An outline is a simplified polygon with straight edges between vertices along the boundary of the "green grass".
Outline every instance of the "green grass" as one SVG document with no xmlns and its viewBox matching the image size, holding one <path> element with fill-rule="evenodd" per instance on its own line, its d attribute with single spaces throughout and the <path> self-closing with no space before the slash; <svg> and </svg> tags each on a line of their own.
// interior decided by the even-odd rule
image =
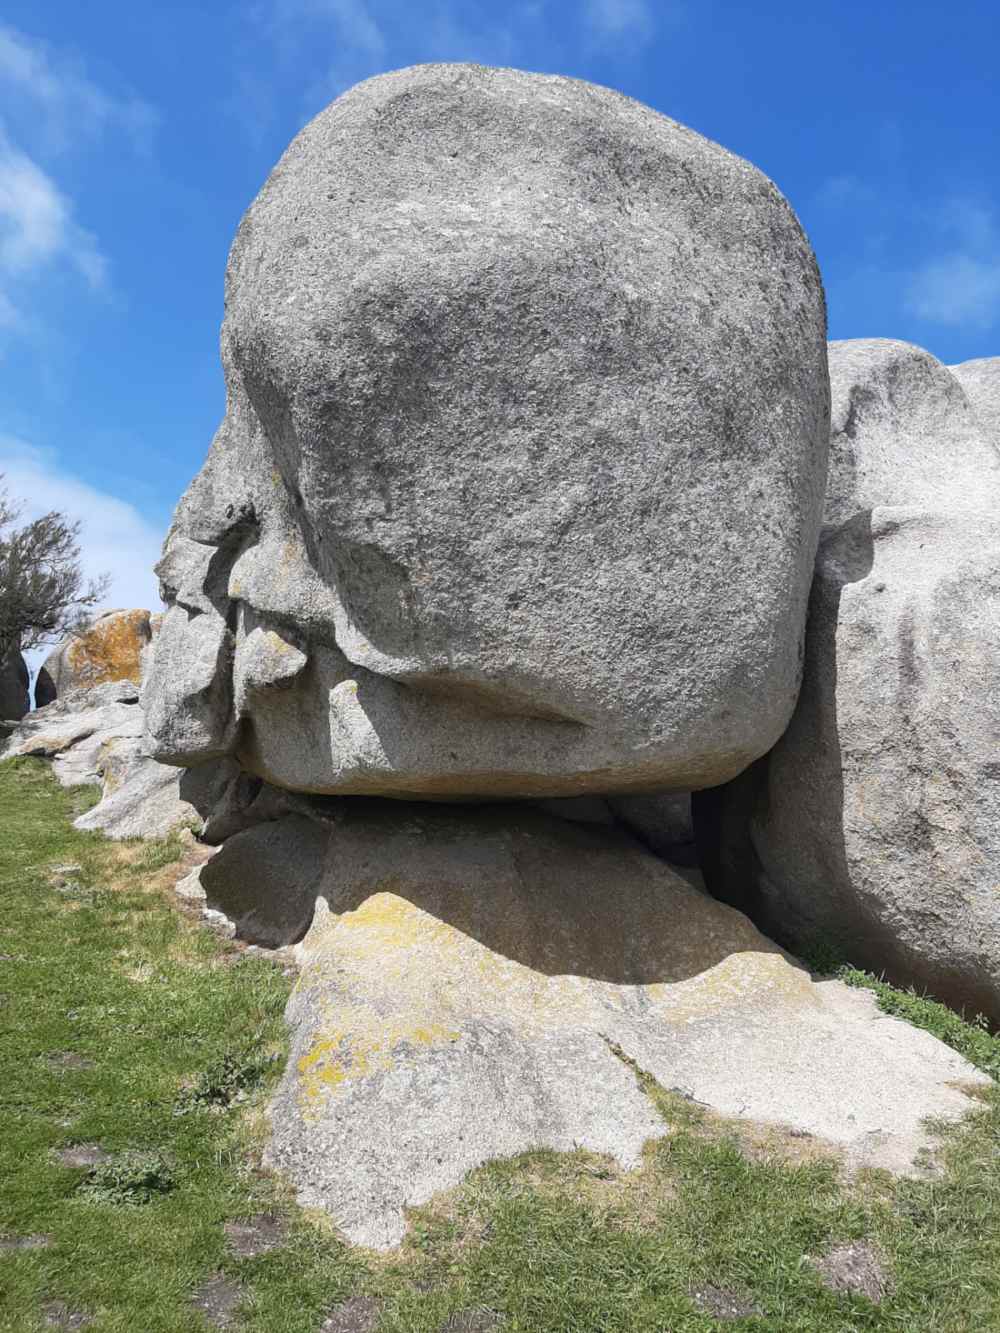
<svg viewBox="0 0 1000 1333">
<path fill-rule="evenodd" d="M 510 1333 L 685 1333 L 724 1327 L 695 1306 L 690 1292 L 706 1283 L 736 1291 L 761 1312 L 731 1326 L 750 1331 L 950 1333 L 1000 1331 L 1000 1100 L 991 1092 L 963 1127 L 942 1134 L 940 1175 L 903 1183 L 874 1172 L 846 1181 L 836 1162 L 781 1134 L 728 1124 L 659 1089 L 635 1070 L 671 1127 L 633 1174 L 591 1154 L 538 1152 L 484 1166 L 452 1194 L 414 1212 L 407 1244 L 388 1258 L 346 1248 L 323 1219 L 299 1212 L 281 1184 L 258 1167 L 264 1105 L 283 1058 L 282 1010 L 291 981 L 271 961 L 244 956 L 183 911 L 170 892 L 183 842 L 122 845 L 71 829 L 81 794 L 60 791 L 40 762 L 0 763 L 0 955 L 0 1101 L 0 1234 L 50 1236 L 47 1248 L 0 1251 L 0 1330 L 41 1333 L 46 1303 L 58 1301 L 91 1317 L 91 1333 L 176 1333 L 208 1327 L 188 1303 L 196 1287 L 218 1271 L 238 1280 L 247 1296 L 237 1327 L 269 1333 L 317 1333 L 327 1309 L 350 1295 L 367 1294 L 381 1303 L 380 1333 L 432 1333 L 456 1311 L 487 1307 L 503 1314 Z M 883 1007 L 934 1032 L 992 1074 L 1000 1067 L 1000 1041 L 942 1008 L 856 972 L 844 979 L 873 988 Z M 836 1242 L 868 1239 L 883 1257 L 894 1287 L 881 1304 L 826 1290 L 808 1260 Z M 228 1256 L 222 1225 L 266 1210 L 287 1219 L 287 1237 L 281 1247 L 252 1260 Z M 65 1167 L 54 1154 L 77 1144 L 98 1144 L 110 1158 L 92 1167 Z M 53 876 L 52 867 L 69 862 L 81 869 Z"/>
</svg>

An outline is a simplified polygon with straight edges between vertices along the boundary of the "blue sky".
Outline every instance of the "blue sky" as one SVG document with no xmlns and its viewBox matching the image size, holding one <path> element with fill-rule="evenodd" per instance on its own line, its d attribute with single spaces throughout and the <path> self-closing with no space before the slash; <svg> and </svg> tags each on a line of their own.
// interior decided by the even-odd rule
<svg viewBox="0 0 1000 1333">
<path fill-rule="evenodd" d="M 948 363 L 1000 352 L 1000 13 L 995 0 L 957 0 L 950 4 L 813 0 L 813 4 L 716 0 L 535 0 L 504 5 L 447 0 L 267 0 L 160 3 L 5 0 L 0 27 L 0 469 L 31 508 L 62 507 L 84 520 L 87 564 L 114 573 L 113 605 L 149 605 L 156 596 L 150 568 L 174 503 L 203 458 L 224 402 L 217 348 L 225 257 L 239 218 L 294 132 L 340 91 L 372 73 L 426 60 L 471 60 L 574 75 L 619 88 L 748 158 L 771 176 L 794 205 L 816 249 L 827 288 L 831 337 L 891 336 L 920 343 Z"/>
</svg>

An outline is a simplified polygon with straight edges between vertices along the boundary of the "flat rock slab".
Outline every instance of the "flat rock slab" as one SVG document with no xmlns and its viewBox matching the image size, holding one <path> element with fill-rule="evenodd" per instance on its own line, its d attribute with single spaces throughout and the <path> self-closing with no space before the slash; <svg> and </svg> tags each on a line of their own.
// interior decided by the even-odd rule
<svg viewBox="0 0 1000 1333">
<path fill-rule="evenodd" d="M 405 1232 L 404 1208 L 424 1202 L 488 1159 L 539 1147 L 609 1154 L 627 1169 L 638 1163 L 644 1143 L 667 1129 L 615 1047 L 667 1088 L 679 1087 L 722 1114 L 806 1132 L 840 1148 L 847 1162 L 909 1172 L 927 1139 L 924 1117 L 958 1118 L 971 1104 L 958 1085 L 989 1082 L 966 1061 L 929 1035 L 879 1012 L 873 996 L 835 981 L 818 982 L 734 910 L 701 894 L 627 836 L 606 828 L 574 824 L 519 807 L 455 811 L 354 800 L 330 828 L 313 924 L 298 950 L 303 969 L 286 1011 L 293 1032 L 291 1057 L 273 1106 L 268 1162 L 289 1175 L 303 1204 L 328 1209 L 351 1242 L 385 1249 L 399 1243 Z"/>
</svg>

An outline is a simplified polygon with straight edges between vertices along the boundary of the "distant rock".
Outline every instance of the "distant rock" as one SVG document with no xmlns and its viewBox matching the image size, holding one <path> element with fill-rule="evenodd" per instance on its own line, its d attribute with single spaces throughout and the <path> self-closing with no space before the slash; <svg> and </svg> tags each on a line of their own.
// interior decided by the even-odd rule
<svg viewBox="0 0 1000 1333">
<path fill-rule="evenodd" d="M 108 742 L 128 738 L 138 740 L 142 733 L 142 720 L 138 705 L 139 685 L 127 680 L 119 680 L 85 689 L 71 690 L 54 702 L 27 714 L 9 738 L 2 757 L 31 756 L 52 760 L 55 775 L 64 787 L 99 782 L 103 749 Z"/>
<path fill-rule="evenodd" d="M 14 648 L 0 661 L 0 720 L 19 721 L 30 710 L 30 697 L 29 693 L 30 677 L 27 665 L 19 649 Z"/>
<path fill-rule="evenodd" d="M 620 831 L 557 819 L 525 806 L 441 807 L 353 798 L 333 803 L 311 839 L 269 828 L 266 837 L 290 849 L 283 892 L 315 899 L 315 919 L 298 951 L 303 969 L 288 1008 L 293 1048 L 271 1115 L 270 1165 L 287 1173 L 304 1205 L 327 1209 L 350 1242 L 383 1247 L 399 1243 L 405 1230 L 404 1209 L 456 1184 L 468 1170 L 491 1158 L 539 1147 L 608 1153 L 628 1168 L 638 1162 L 645 1140 L 668 1132 L 627 1061 L 723 1113 L 806 1131 L 839 1148 L 850 1162 L 908 1171 L 925 1137 L 923 1116 L 958 1116 L 971 1105 L 957 1085 L 988 1080 L 930 1035 L 879 1013 L 872 995 L 833 982 L 817 983 L 738 913 L 699 893 Z M 239 910 L 246 914 L 255 891 L 266 909 L 275 907 L 274 879 L 243 874 Z M 201 871 L 203 877 L 226 857 L 226 847 Z"/>
<path fill-rule="evenodd" d="M 708 140 L 613 91 L 558 77 L 457 64 L 426 65 L 376 77 L 342 95 L 297 136 L 243 220 L 229 260 L 223 352 L 230 406 L 202 470 L 179 505 L 158 571 L 170 606 L 143 699 L 155 757 L 184 766 L 235 754 L 243 768 L 276 786 L 308 792 L 434 797 L 557 797 L 691 788 L 725 781 L 770 747 L 787 724 L 798 688 L 803 621 L 822 502 L 828 434 L 825 307 L 814 256 L 787 202 L 761 172 Z"/>
<path fill-rule="evenodd" d="M 39 671 L 35 687 L 35 707 L 43 707 L 72 690 L 84 689 L 116 681 L 140 682 L 142 654 L 152 637 L 151 614 L 145 610 L 116 610 L 101 614 L 86 633 L 68 638 L 49 654 Z"/>
<path fill-rule="evenodd" d="M 907 343 L 885 339 L 833 341 L 828 348 L 832 397 L 830 462 L 824 518 L 825 524 L 840 524 L 880 506 L 905 506 L 931 510 L 978 508 L 1000 511 L 1000 459 L 997 445 L 955 374 L 923 349 Z"/>
<path fill-rule="evenodd" d="M 957 380 L 927 354 L 900 344 L 833 344 L 834 426 L 829 517 L 820 547 L 811 599 L 803 688 L 789 728 L 770 754 L 729 785 L 694 795 L 694 807 L 704 873 L 711 892 L 748 912 L 763 929 L 797 950 L 818 947 L 1000 1021 L 1000 695 L 1000 508 L 995 487 L 997 451 L 987 440 Z"/>
<path fill-rule="evenodd" d="M 29 756 L 51 760 L 54 774 L 63 786 L 102 785 L 102 801 L 75 821 L 78 828 L 102 830 L 111 838 L 163 837 L 175 827 L 200 823 L 196 810 L 179 796 L 180 773 L 176 768 L 159 764 L 145 753 L 142 743 L 143 728 L 138 686 L 127 679 L 69 691 L 52 703 L 27 714 L 10 735 L 2 750 L 2 757 Z"/>
<path fill-rule="evenodd" d="M 972 360 L 949 367 L 952 373 L 962 386 L 981 424 L 990 435 L 996 447 L 1000 450 L 1000 357 Z"/>
</svg>

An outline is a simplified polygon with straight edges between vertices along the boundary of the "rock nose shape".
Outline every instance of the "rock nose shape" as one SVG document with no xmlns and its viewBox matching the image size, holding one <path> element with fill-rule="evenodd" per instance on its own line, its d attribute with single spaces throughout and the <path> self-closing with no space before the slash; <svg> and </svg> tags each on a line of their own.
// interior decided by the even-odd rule
<svg viewBox="0 0 1000 1333">
<path fill-rule="evenodd" d="M 824 299 L 813 254 L 788 204 L 760 171 L 695 133 L 614 92 L 573 80 L 470 65 L 427 65 L 380 76 L 350 90 L 300 132 L 242 221 L 228 264 L 222 345 L 229 406 L 205 464 L 179 506 L 162 567 L 174 607 L 145 697 L 157 757 L 185 765 L 232 753 L 247 771 L 293 791 L 435 798 L 556 796 L 706 787 L 733 777 L 777 740 L 795 703 L 809 578 L 818 536 L 829 432 Z"/>
</svg>

